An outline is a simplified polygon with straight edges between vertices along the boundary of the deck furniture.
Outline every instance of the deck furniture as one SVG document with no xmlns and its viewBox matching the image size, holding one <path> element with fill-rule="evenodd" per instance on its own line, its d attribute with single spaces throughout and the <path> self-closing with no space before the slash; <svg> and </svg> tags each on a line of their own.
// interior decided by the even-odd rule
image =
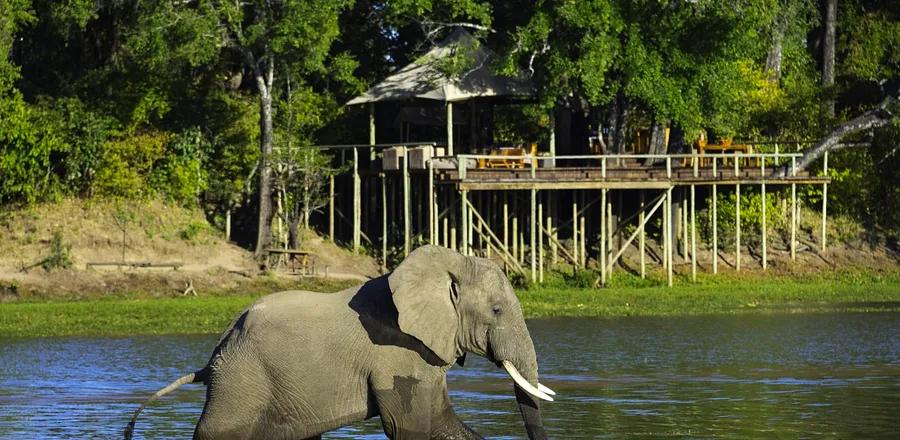
<svg viewBox="0 0 900 440">
<path fill-rule="evenodd" d="M 311 275 L 315 273 L 315 254 L 305 250 L 269 248 L 265 250 L 266 254 L 266 267 L 275 269 L 276 268 L 284 267 L 288 269 L 293 273 L 298 273 L 304 275 Z"/>
</svg>

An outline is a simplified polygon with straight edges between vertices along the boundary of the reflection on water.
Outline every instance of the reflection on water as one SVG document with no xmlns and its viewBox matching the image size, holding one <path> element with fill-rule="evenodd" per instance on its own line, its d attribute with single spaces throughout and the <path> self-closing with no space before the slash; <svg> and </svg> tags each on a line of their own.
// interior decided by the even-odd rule
<svg viewBox="0 0 900 440">
<path fill-rule="evenodd" d="M 559 400 L 544 405 L 547 432 L 554 438 L 862 438 L 890 438 L 896 435 L 900 397 L 900 313 L 838 314 L 808 315 L 539 320 L 528 322 L 540 357 L 542 381 L 559 392 Z M 217 339 L 214 335 L 113 338 L 0 339 L 0 438 L 118 438 L 137 403 L 172 380 L 203 365 Z M 500 439 L 524 438 L 524 430 L 515 407 L 509 379 L 494 366 L 479 358 L 470 357 L 465 368 L 454 367 L 450 375 L 451 396 L 461 417 L 485 436 Z M 203 404 L 204 387 L 189 384 L 150 407 L 139 420 L 136 438 L 189 438 Z M 328 434 L 325 438 L 383 438 L 377 418 Z"/>
</svg>

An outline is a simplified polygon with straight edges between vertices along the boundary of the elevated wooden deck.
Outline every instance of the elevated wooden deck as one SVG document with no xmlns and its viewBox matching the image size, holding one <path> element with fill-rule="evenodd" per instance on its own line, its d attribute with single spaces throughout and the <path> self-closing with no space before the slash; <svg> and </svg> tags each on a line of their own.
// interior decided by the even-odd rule
<svg viewBox="0 0 900 440">
<path fill-rule="evenodd" d="M 484 166 L 493 156 L 477 155 L 460 155 L 449 157 L 433 158 L 427 169 L 371 170 L 367 174 L 384 173 L 389 175 L 407 172 L 413 176 L 427 175 L 433 169 L 435 185 L 452 185 L 459 190 L 530 190 L 609 189 L 665 189 L 679 186 L 742 185 L 830 184 L 830 178 L 793 169 L 799 154 L 750 154 L 688 155 L 628 155 L 535 157 L 531 156 L 518 157 L 521 166 L 510 168 L 493 168 Z M 778 172 L 786 167 L 789 172 L 783 176 Z"/>
</svg>

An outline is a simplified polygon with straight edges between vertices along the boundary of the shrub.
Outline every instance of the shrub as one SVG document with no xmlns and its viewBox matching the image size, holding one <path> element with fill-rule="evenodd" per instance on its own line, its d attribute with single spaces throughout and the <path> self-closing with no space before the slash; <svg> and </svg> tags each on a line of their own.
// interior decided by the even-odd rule
<svg viewBox="0 0 900 440">
<path fill-rule="evenodd" d="M 56 269 L 69 269 L 73 264 L 71 253 L 71 245 L 65 244 L 61 231 L 55 231 L 50 242 L 50 255 L 41 262 L 40 264 L 42 268 L 49 272 Z"/>
</svg>

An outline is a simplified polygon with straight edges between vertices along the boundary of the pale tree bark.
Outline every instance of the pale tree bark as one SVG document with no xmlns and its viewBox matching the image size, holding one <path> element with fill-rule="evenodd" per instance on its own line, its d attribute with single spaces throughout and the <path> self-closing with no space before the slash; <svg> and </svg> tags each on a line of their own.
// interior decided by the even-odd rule
<svg viewBox="0 0 900 440">
<path fill-rule="evenodd" d="M 765 70 L 768 80 L 773 83 L 778 83 L 780 80 L 782 67 L 783 51 L 784 27 L 779 23 L 773 32 L 772 42 L 767 55 Z"/>
<path fill-rule="evenodd" d="M 267 48 L 266 53 L 262 59 L 257 62 L 249 50 L 245 52 L 245 60 L 253 70 L 259 96 L 260 114 L 260 147 L 259 170 L 259 202 L 258 231 L 255 253 L 259 257 L 271 242 L 271 224 L 274 214 L 272 207 L 272 185 L 271 158 L 274 140 L 272 106 L 272 88 L 274 77 L 274 62 L 272 54 Z"/>
<path fill-rule="evenodd" d="M 824 87 L 830 87 L 834 84 L 835 46 L 837 0 L 826 0 L 826 8 L 824 24 L 825 30 L 824 37 L 822 82 Z M 829 116 L 834 116 L 834 98 L 829 98 L 826 102 L 826 111 Z"/>
<path fill-rule="evenodd" d="M 797 171 L 805 170 L 812 163 L 822 156 L 825 152 L 839 148 L 844 137 L 857 132 L 884 126 L 890 123 L 894 116 L 889 108 L 897 99 L 889 96 L 875 108 L 855 118 L 840 125 L 821 141 L 803 152 L 803 154 L 796 162 Z M 790 164 L 787 164 L 776 172 L 776 177 L 783 177 L 791 174 Z"/>
</svg>

